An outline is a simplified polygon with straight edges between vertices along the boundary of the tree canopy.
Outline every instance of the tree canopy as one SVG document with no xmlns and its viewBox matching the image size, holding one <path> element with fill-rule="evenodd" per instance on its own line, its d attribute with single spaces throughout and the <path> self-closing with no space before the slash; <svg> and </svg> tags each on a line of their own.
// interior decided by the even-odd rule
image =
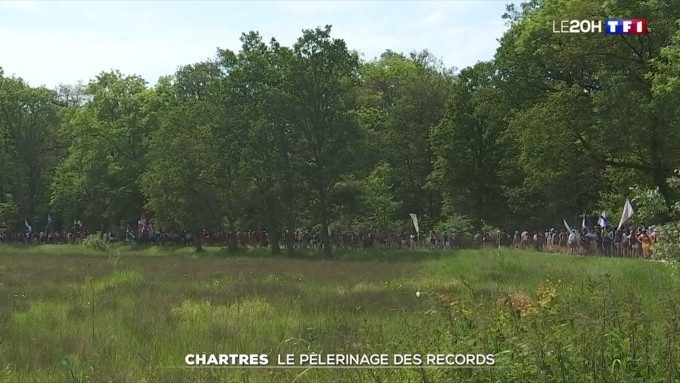
<svg viewBox="0 0 680 383">
<path fill-rule="evenodd" d="M 143 213 L 161 227 L 198 233 L 204 229 L 240 230 L 264 229 L 276 240 L 286 231 L 318 228 L 330 257 L 329 233 L 334 228 L 409 231 L 409 213 L 418 214 L 423 229 L 446 228 L 447 222 L 465 222 L 471 231 L 490 226 L 512 230 L 543 229 L 587 212 L 597 216 L 600 211 L 618 212 L 633 188 L 655 190 L 662 208 L 653 218 L 661 223 L 672 219 L 671 208 L 680 201 L 679 191 L 667 181 L 680 166 L 680 4 L 676 1 L 531 0 L 518 7 L 508 6 L 508 28 L 493 59 L 461 70 L 447 67 L 428 50 L 406 54 L 390 51 L 366 62 L 327 26 L 306 30 L 290 48 L 272 39 L 268 43 L 256 30 L 242 34 L 240 51 L 218 49 L 213 59 L 186 65 L 151 86 L 139 76 L 112 71 L 102 73 L 85 85 L 63 85 L 54 90 L 29 86 L 23 79 L 0 72 L 0 230 L 20 230 L 25 219 L 41 228 L 50 213 L 58 228 L 68 228 L 73 220 L 81 220 L 89 230 L 123 230 Z M 553 34 L 552 20 L 606 18 L 646 18 L 649 31 L 644 35 Z"/>
</svg>

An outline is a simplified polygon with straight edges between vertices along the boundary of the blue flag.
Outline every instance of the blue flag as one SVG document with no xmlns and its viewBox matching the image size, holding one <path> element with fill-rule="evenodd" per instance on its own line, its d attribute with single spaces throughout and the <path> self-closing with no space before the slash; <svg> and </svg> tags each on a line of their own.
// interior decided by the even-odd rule
<svg viewBox="0 0 680 383">
<path fill-rule="evenodd" d="M 582 224 L 582 228 L 585 229 L 587 228 L 586 213 L 587 212 L 584 212 L 583 217 Z"/>
</svg>

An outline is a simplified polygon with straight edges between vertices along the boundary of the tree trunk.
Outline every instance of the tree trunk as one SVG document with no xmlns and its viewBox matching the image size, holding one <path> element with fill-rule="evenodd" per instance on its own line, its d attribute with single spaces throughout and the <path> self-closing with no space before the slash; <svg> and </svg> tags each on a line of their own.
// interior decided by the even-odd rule
<svg viewBox="0 0 680 383">
<path fill-rule="evenodd" d="M 481 186 L 478 189 L 476 202 L 475 207 L 475 208 L 477 227 L 478 230 L 483 230 L 483 206 L 484 198 Z"/>
<path fill-rule="evenodd" d="M 286 242 L 287 254 L 292 255 L 294 251 L 294 242 L 295 224 L 294 219 L 292 213 L 288 213 L 287 225 L 286 225 L 288 233 L 287 237 L 286 238 Z"/>
<path fill-rule="evenodd" d="M 233 220 L 230 218 L 228 218 L 228 227 L 229 235 L 227 240 L 228 244 L 228 251 L 232 252 L 237 250 L 238 246 L 238 242 L 236 238 L 235 239 L 235 234 Z"/>
<path fill-rule="evenodd" d="M 280 236 L 279 229 L 275 227 L 273 227 L 269 234 L 269 238 L 271 250 L 271 252 L 274 256 L 281 253 L 280 244 Z"/>
<path fill-rule="evenodd" d="M 326 258 L 332 258 L 332 245 L 328 233 L 328 229 L 329 225 L 328 220 L 328 209 L 326 201 L 326 195 L 322 192 L 320 196 L 320 207 L 321 229 L 321 235 L 323 251 Z"/>
<path fill-rule="evenodd" d="M 193 240 L 193 244 L 197 253 L 202 253 L 203 251 L 201 238 L 200 231 L 199 231 L 192 233 Z"/>
</svg>

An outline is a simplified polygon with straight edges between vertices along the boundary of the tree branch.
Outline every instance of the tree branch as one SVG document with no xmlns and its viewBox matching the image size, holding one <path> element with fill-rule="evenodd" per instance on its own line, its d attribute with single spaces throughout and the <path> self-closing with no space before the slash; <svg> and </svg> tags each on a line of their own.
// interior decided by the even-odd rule
<svg viewBox="0 0 680 383">
<path fill-rule="evenodd" d="M 661 171 L 666 172 L 673 171 L 673 168 L 661 166 L 656 166 L 642 162 L 629 161 L 610 158 L 600 154 L 590 145 L 587 142 L 581 134 L 577 134 L 577 139 L 585 151 L 594 161 L 602 163 L 605 165 L 617 168 L 632 169 L 650 171 Z"/>
</svg>

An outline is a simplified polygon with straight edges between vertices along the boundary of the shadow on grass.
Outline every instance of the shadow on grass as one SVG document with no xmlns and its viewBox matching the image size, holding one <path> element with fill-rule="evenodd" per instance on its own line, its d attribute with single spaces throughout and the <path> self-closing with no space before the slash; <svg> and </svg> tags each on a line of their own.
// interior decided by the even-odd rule
<svg viewBox="0 0 680 383">
<path fill-rule="evenodd" d="M 219 251 L 201 253 L 202 256 L 228 258 L 285 259 L 293 259 L 326 262 L 342 261 L 359 262 L 365 261 L 376 262 L 419 262 L 447 258 L 455 256 L 459 252 L 453 251 L 404 250 L 376 249 L 341 249 L 333 251 L 332 257 L 328 258 L 324 255 L 322 250 L 295 250 L 293 253 L 283 249 L 277 254 L 273 254 L 270 249 L 259 248 L 237 249 L 231 250 L 224 248 Z"/>
<path fill-rule="evenodd" d="M 113 244 L 109 251 L 98 251 L 82 245 L 0 245 L 0 255 L 36 255 L 40 254 L 63 255 L 104 256 L 133 256 L 152 257 L 175 256 L 194 258 L 256 259 L 291 259 L 328 262 L 339 261 L 347 261 L 360 262 L 364 261 L 379 262 L 407 262 L 412 263 L 447 258 L 457 255 L 460 251 L 433 251 L 422 249 L 415 250 L 365 249 L 335 249 L 331 258 L 325 257 L 322 250 L 296 250 L 292 253 L 283 248 L 279 254 L 273 254 L 269 248 L 246 248 L 230 249 L 218 246 L 204 246 L 202 252 L 196 252 L 195 248 L 190 246 L 155 246 L 120 244 Z"/>
</svg>

